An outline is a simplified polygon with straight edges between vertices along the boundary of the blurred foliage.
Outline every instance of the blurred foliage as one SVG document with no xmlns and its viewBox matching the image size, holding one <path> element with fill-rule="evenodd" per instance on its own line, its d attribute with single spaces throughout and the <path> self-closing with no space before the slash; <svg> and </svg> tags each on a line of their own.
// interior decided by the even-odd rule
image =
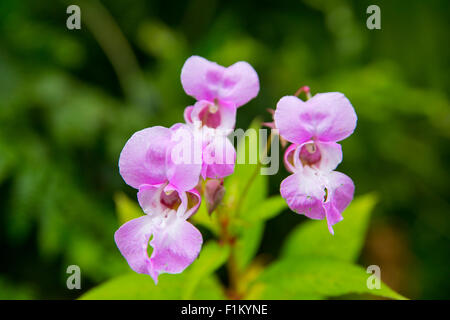
<svg viewBox="0 0 450 320">
<path fill-rule="evenodd" d="M 134 131 L 157 124 L 166 126 L 183 121 L 182 110 L 194 100 L 184 94 L 178 77 L 186 57 L 196 53 L 226 66 L 242 59 L 252 64 L 260 75 L 261 91 L 258 97 L 238 111 L 237 127 L 248 128 L 253 117 L 262 116 L 269 120 L 264 108 L 273 107 L 281 96 L 294 93 L 300 85 L 309 85 L 313 92 L 341 91 L 350 99 L 358 115 L 358 125 L 354 134 L 343 142 L 344 160 L 337 170 L 347 173 L 355 182 L 357 195 L 375 191 L 378 197 L 367 242 L 358 261 L 364 266 L 377 263 L 381 268 L 383 278 L 394 278 L 403 273 L 407 281 L 392 288 L 410 298 L 448 298 L 450 283 L 448 274 L 450 239 L 450 199 L 447 185 L 450 178 L 449 48 L 447 44 L 449 3 L 445 0 L 408 2 L 340 0 L 259 2 L 195 0 L 188 2 L 146 1 L 60 1 L 2 0 L 0 4 L 0 214 L 0 298 L 75 298 L 81 292 L 65 288 L 67 265 L 78 264 L 82 271 L 82 291 L 130 270 L 113 243 L 113 235 L 119 224 L 133 215 L 133 207 L 121 195 L 125 194 L 135 202 L 135 192 L 122 181 L 117 168 L 120 150 Z M 250 257 L 242 258 L 244 268 L 255 254 L 271 260 L 281 258 L 277 268 L 296 264 L 283 261 L 283 256 L 292 250 L 282 242 L 296 235 L 301 240 L 314 226 L 303 223 L 305 219 L 286 210 L 278 216 L 277 199 L 273 198 L 274 211 L 266 215 L 267 223 L 250 219 L 265 196 L 243 205 L 239 213 L 242 223 L 235 231 L 247 230 Z M 145 298 L 154 286 L 148 277 L 131 274 L 107 283 L 111 288 L 139 282 Z M 69 31 L 66 27 L 66 6 L 79 2 L 82 14 L 82 30 Z M 368 4 L 377 4 L 381 7 L 382 30 L 368 30 L 365 25 Z M 214 275 L 195 285 L 217 293 L 201 296 L 202 289 L 194 290 L 203 298 L 222 297 Z M 268 187 L 268 194 L 275 197 L 286 171 L 282 170 L 261 183 Z M 162 275 L 159 286 L 171 288 L 182 297 L 176 285 L 184 275 Z M 345 237 L 346 228 L 353 228 L 349 209 L 345 220 L 336 226 L 336 242 Z M 349 238 L 343 247 L 359 251 L 365 230 L 355 231 L 355 245 Z M 390 263 L 396 246 L 401 246 L 404 259 L 395 264 Z M 113 199 L 129 212 L 118 220 Z M 388 246 L 381 232 L 387 226 L 393 230 Z M 306 272 L 317 267 L 312 263 L 298 267 L 298 272 Z M 262 281 L 270 287 L 270 266 Z M 300 254 L 314 249 L 298 243 Z M 197 216 L 208 224 L 208 216 L 201 212 Z M 312 292 L 310 297 L 327 296 L 324 292 Z M 299 224 L 305 231 L 290 233 Z M 342 287 L 337 282 L 335 293 L 342 294 Z M 359 254 L 346 252 L 354 261 Z M 345 268 L 346 259 L 341 259 L 339 268 Z M 256 270 L 249 284 L 260 274 Z M 228 198 L 236 193 L 229 187 Z M 339 258 L 321 256 L 316 259 Z"/>
<path fill-rule="evenodd" d="M 324 228 L 327 222 L 323 221 L 319 222 L 309 221 L 295 228 L 289 235 L 284 243 L 281 256 L 283 259 L 296 257 L 300 259 L 305 256 L 324 257 L 351 262 L 356 262 L 360 254 L 366 235 L 369 224 L 370 216 L 376 202 L 375 195 L 365 195 L 353 200 L 352 204 L 344 211 L 343 216 L 346 222 L 335 225 L 336 231 L 334 236 L 330 238 L 328 229 Z M 307 243 L 309 245 L 298 245 Z"/>
</svg>

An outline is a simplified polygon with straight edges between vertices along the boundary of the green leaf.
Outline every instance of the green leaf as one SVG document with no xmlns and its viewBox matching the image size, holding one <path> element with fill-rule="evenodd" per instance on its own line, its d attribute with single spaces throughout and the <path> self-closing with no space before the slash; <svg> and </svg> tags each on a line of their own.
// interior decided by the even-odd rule
<svg viewBox="0 0 450 320">
<path fill-rule="evenodd" d="M 380 289 L 369 289 L 367 285 L 367 280 L 372 274 L 367 272 L 361 267 L 348 262 L 334 260 L 327 258 L 318 258 L 304 257 L 301 259 L 293 258 L 283 259 L 270 265 L 256 280 L 251 288 L 247 299 L 313 299 L 329 297 L 335 297 L 350 294 L 367 294 L 394 299 L 406 299 L 391 289 L 386 284 L 381 283 Z"/>
<path fill-rule="evenodd" d="M 79 298 L 83 300 L 169 300 L 182 299 L 185 288 L 186 281 L 188 280 L 189 274 L 185 273 L 174 275 L 166 274 L 160 275 L 158 285 L 155 285 L 150 276 L 142 274 L 130 273 L 115 278 L 89 291 Z M 206 299 L 210 300 L 225 299 L 218 281 L 213 275 L 202 279 L 191 297 L 193 299 Z"/>
<path fill-rule="evenodd" d="M 244 270 L 248 265 L 258 251 L 261 240 L 263 235 L 264 229 L 264 223 L 257 223 L 245 228 L 238 239 L 235 245 L 235 254 L 237 266 L 240 270 Z"/>
<path fill-rule="evenodd" d="M 216 241 L 210 241 L 204 245 L 200 253 L 199 258 L 185 271 L 188 275 L 188 279 L 185 285 L 183 299 L 191 299 L 194 295 L 196 290 L 202 279 L 208 277 L 216 270 L 226 262 L 229 256 L 230 250 L 229 246 L 223 246 L 219 245 Z"/>
<path fill-rule="evenodd" d="M 142 210 L 139 206 L 137 202 L 130 199 L 123 193 L 117 193 L 114 198 L 116 206 L 117 215 L 118 215 L 119 224 L 121 225 L 133 219 L 141 217 L 144 214 Z"/>
<path fill-rule="evenodd" d="M 288 207 L 286 201 L 280 196 L 272 196 L 262 202 L 253 209 L 247 212 L 243 212 L 241 216 L 240 216 L 243 220 L 251 222 L 264 221 L 274 217 L 280 213 Z"/>
<path fill-rule="evenodd" d="M 335 232 L 334 236 L 330 234 L 325 221 L 309 221 L 297 227 L 288 237 L 282 250 L 282 258 L 312 256 L 334 258 L 343 261 L 354 262 L 358 257 L 363 245 L 370 218 L 370 214 L 376 203 L 376 196 L 372 193 L 356 198 L 343 213 L 344 220 L 333 226 Z"/>
</svg>

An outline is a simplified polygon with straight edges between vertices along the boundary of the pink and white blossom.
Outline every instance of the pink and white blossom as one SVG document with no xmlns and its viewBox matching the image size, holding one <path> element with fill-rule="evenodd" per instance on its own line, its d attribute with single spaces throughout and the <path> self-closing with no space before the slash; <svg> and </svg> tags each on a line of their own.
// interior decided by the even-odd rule
<svg viewBox="0 0 450 320">
<path fill-rule="evenodd" d="M 257 95 L 259 91 L 259 80 L 256 72 L 251 65 L 246 62 L 240 61 L 226 68 L 199 56 L 192 56 L 186 60 L 181 72 L 181 81 L 184 89 L 187 94 L 192 96 L 198 101 L 205 100 L 214 103 L 220 108 L 226 106 L 237 108 L 247 103 Z"/>
<path fill-rule="evenodd" d="M 173 185 L 165 183 L 157 185 L 141 185 L 138 194 L 138 200 L 146 215 L 127 222 L 118 229 L 115 234 L 115 241 L 120 251 L 134 271 L 138 273 L 149 274 L 157 284 L 159 274 L 164 273 L 180 273 L 196 259 L 200 251 L 203 242 L 201 233 L 191 224 L 186 220 L 197 210 L 200 203 L 200 196 L 196 188 L 186 192 L 178 192 Z M 153 249 L 151 256 L 148 251 L 149 244 Z"/>
<path fill-rule="evenodd" d="M 327 219 L 328 226 L 330 233 L 334 234 L 332 226 L 343 219 L 341 213 L 353 199 L 354 189 L 353 181 L 343 173 L 333 171 L 342 160 L 342 147 L 336 142 L 346 138 L 351 135 L 356 126 L 357 117 L 353 107 L 345 96 L 340 93 L 323 93 L 316 95 L 305 102 L 294 96 L 283 97 L 278 103 L 274 116 L 275 125 L 282 137 L 292 143 L 285 151 L 284 162 L 287 170 L 294 173 L 282 181 L 280 189 L 281 196 L 286 199 L 290 209 L 297 213 L 302 214 L 312 219 Z"/>
<path fill-rule="evenodd" d="M 181 74 L 181 82 L 186 93 L 197 99 L 195 104 L 186 108 L 184 114 L 185 121 L 193 130 L 196 140 L 201 139 L 202 143 L 202 167 L 201 174 L 203 179 L 212 178 L 223 178 L 233 173 L 236 156 L 235 149 L 226 136 L 232 132 L 235 125 L 237 108 L 254 98 L 259 93 L 259 80 L 256 72 L 247 62 L 238 62 L 227 68 L 198 56 L 191 56 L 184 64 Z"/>
</svg>

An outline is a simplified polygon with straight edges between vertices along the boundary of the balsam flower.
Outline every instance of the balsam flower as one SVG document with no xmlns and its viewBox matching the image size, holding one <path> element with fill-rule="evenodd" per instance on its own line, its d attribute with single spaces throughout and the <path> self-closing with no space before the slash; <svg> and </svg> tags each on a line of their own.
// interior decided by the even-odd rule
<svg viewBox="0 0 450 320">
<path fill-rule="evenodd" d="M 196 140 L 202 139 L 202 169 L 201 173 L 203 178 L 223 178 L 233 173 L 236 156 L 235 149 L 227 137 L 235 125 L 237 108 L 246 103 L 257 95 L 259 91 L 259 80 L 256 72 L 247 62 L 238 62 L 227 68 L 198 56 L 191 56 L 184 64 L 181 74 L 181 81 L 185 92 L 198 100 L 193 106 L 189 106 L 185 109 L 184 116 L 186 123 L 192 127 Z"/>
<path fill-rule="evenodd" d="M 200 194 L 194 189 L 188 192 L 178 192 L 172 185 L 166 183 L 158 185 L 141 185 L 138 195 L 139 203 L 146 215 L 132 220 L 121 226 L 115 233 L 115 241 L 120 251 L 134 271 L 138 273 L 149 274 L 157 284 L 159 273 L 180 273 L 196 259 L 200 251 L 203 242 L 201 233 L 191 224 L 186 221 L 197 209 L 200 203 Z M 153 249 L 150 258 L 148 252 L 149 243 Z"/>
<path fill-rule="evenodd" d="M 200 57 L 195 56 L 188 59 L 183 68 L 181 78 L 185 91 L 199 101 L 194 105 L 186 108 L 185 113 L 186 124 L 176 124 L 170 128 L 156 126 L 136 132 L 128 141 L 122 150 L 119 161 L 119 171 L 126 183 L 138 190 L 138 200 L 146 215 L 128 222 L 121 226 L 115 234 L 115 241 L 120 251 L 134 271 L 151 275 L 156 284 L 160 273 L 180 273 L 198 256 L 202 243 L 202 237 L 199 231 L 186 220 L 197 211 L 201 200 L 199 192 L 195 188 L 201 178 L 221 178 L 233 173 L 236 154 L 235 149 L 227 137 L 235 125 L 236 109 L 257 95 L 260 87 L 256 71 L 246 62 L 239 62 L 227 68 L 218 65 Z M 213 210 L 223 195 L 223 189 L 208 185 L 208 195 L 209 210 Z M 149 243 L 153 250 L 149 257 L 148 251 Z"/>
<path fill-rule="evenodd" d="M 177 147 L 181 146 L 177 137 L 182 136 L 191 141 L 193 137 L 190 128 L 182 124 L 177 124 L 170 128 L 157 126 L 138 131 L 128 140 L 121 153 L 119 161 L 120 173 L 127 184 L 139 190 L 138 195 L 139 202 L 146 215 L 128 222 L 121 226 L 114 235 L 117 246 L 133 270 L 139 273 L 149 274 L 157 282 L 159 273 L 180 273 L 196 259 L 202 244 L 202 237 L 199 231 L 186 220 L 198 209 L 201 200 L 198 192 L 195 188 L 199 180 L 201 169 L 201 161 L 188 161 L 182 162 L 174 156 Z M 151 238 L 150 245 L 154 248 L 150 258 L 147 249 Z"/>
<path fill-rule="evenodd" d="M 285 152 L 284 161 L 288 170 L 295 173 L 283 180 L 280 189 L 281 194 L 293 211 L 313 219 L 327 219 L 329 231 L 333 234 L 332 226 L 343 219 L 341 213 L 353 199 L 354 185 L 351 179 L 342 173 L 333 171 L 342 160 L 342 148 L 336 142 L 342 140 L 351 135 L 355 128 L 357 119 L 355 111 L 346 97 L 340 93 L 323 93 L 316 95 L 305 102 L 294 96 L 285 96 L 278 102 L 274 117 L 276 127 L 283 138 L 293 143 Z"/>
<path fill-rule="evenodd" d="M 251 65 L 246 62 L 238 62 L 226 68 L 214 62 L 209 61 L 199 56 L 192 56 L 186 60 L 181 72 L 181 81 L 185 92 L 193 97 L 198 101 L 195 105 L 186 108 L 185 115 L 187 122 L 192 121 L 199 120 L 205 125 L 211 128 L 232 129 L 235 123 L 236 109 L 256 97 L 259 91 L 259 80 L 256 72 Z"/>
</svg>

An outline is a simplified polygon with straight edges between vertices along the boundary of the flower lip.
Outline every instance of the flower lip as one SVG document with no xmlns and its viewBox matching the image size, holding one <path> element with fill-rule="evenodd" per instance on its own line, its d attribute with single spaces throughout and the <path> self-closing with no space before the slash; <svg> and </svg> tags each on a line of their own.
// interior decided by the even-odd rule
<svg viewBox="0 0 450 320">
<path fill-rule="evenodd" d="M 146 214 L 153 217 L 162 216 L 166 216 L 168 212 L 175 212 L 177 216 L 188 218 L 197 211 L 201 200 L 200 195 L 196 189 L 192 189 L 186 192 L 177 190 L 174 186 L 166 182 L 166 183 L 158 185 L 141 185 L 137 196 L 140 205 Z"/>
<path fill-rule="evenodd" d="M 310 140 L 301 144 L 292 144 L 285 150 L 284 161 L 285 165 L 288 171 L 293 172 L 301 171 L 305 167 L 309 167 L 321 170 L 322 171 L 327 171 L 334 170 L 342 160 L 342 150 L 339 144 L 332 142 L 325 142 Z"/>
<path fill-rule="evenodd" d="M 215 104 L 210 104 L 208 105 L 207 105 L 199 112 L 198 117 L 201 121 L 202 125 L 205 126 L 215 129 L 219 127 L 221 123 L 221 115 L 219 111 L 218 113 L 219 107 Z"/>
<path fill-rule="evenodd" d="M 313 141 L 305 144 L 301 147 L 298 155 L 302 164 L 305 166 L 306 165 L 311 166 L 316 164 L 320 162 L 322 156 L 320 150 Z"/>
<path fill-rule="evenodd" d="M 176 210 L 177 210 L 181 203 L 181 199 L 176 191 L 172 190 L 167 191 L 161 192 L 160 197 L 160 203 L 164 206 L 171 209 Z"/>
<path fill-rule="evenodd" d="M 332 226 L 343 219 L 341 214 L 352 200 L 354 192 L 354 185 L 352 180 L 344 174 L 336 171 L 329 171 L 325 172 L 311 167 L 305 167 L 303 170 L 295 172 L 283 180 L 280 187 L 280 191 L 282 196 L 286 201 L 291 210 L 297 213 L 302 214 L 312 219 L 327 219 L 328 226 L 330 233 L 334 234 Z"/>
</svg>

